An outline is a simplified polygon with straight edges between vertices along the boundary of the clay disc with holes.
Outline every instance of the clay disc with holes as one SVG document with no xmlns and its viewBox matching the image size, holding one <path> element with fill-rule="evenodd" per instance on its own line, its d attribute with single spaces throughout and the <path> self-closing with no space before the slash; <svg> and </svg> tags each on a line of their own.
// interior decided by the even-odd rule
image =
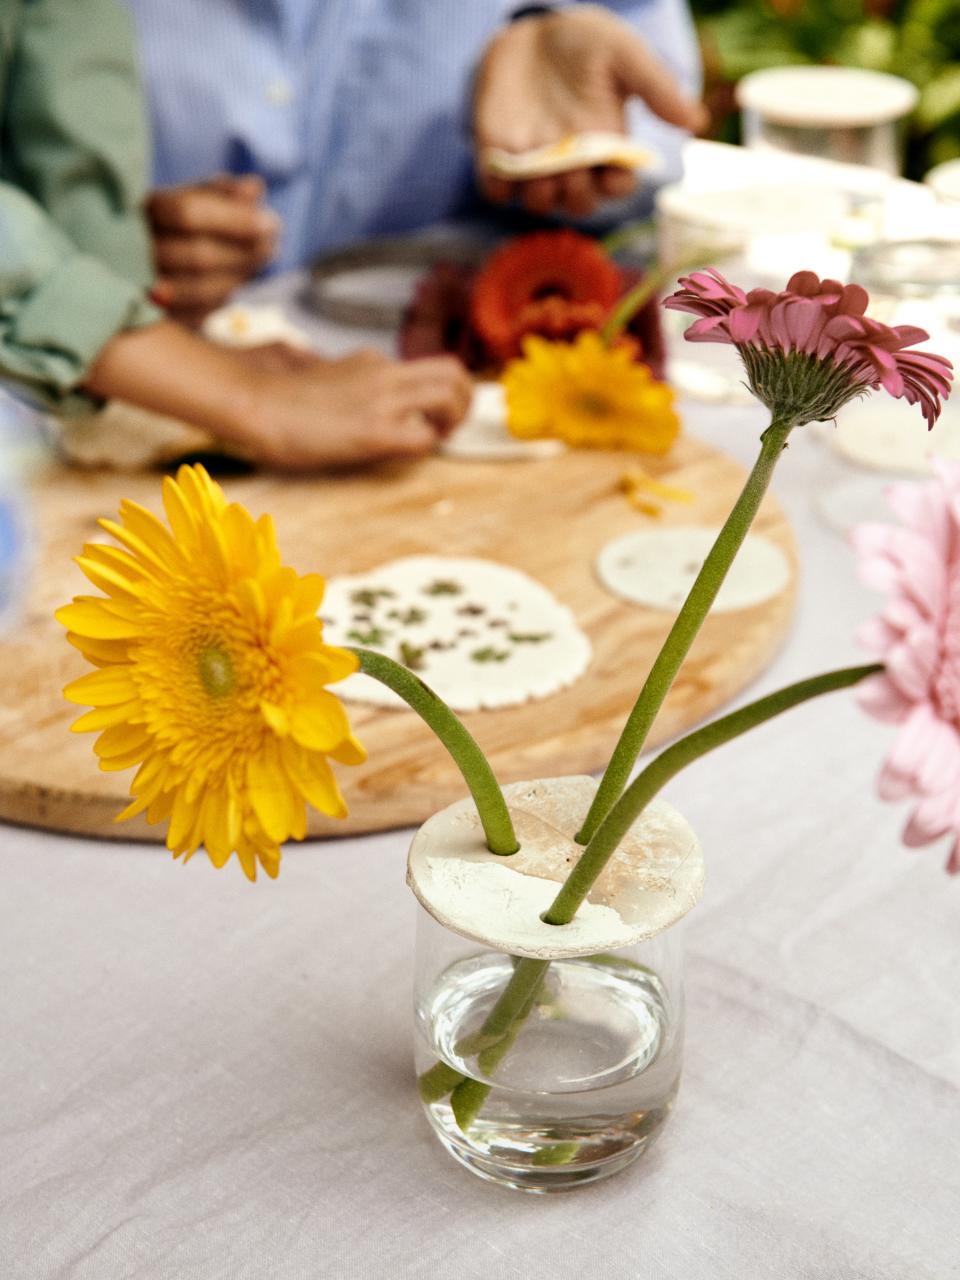
<svg viewBox="0 0 960 1280">
<path fill-rule="evenodd" d="M 736 462 L 693 438 L 683 437 L 666 459 L 643 459 L 651 475 L 695 494 L 694 504 L 669 507 L 659 522 L 632 511 L 617 486 L 632 457 L 623 454 L 571 452 L 525 464 L 487 462 L 473 466 L 440 457 L 368 471 L 306 478 L 259 474 L 221 478 L 228 497 L 275 518 L 283 558 L 300 571 L 355 575 L 402 556 L 438 554 L 489 559 L 527 573 L 571 611 L 593 647 L 591 665 L 579 679 L 540 701 L 463 715 L 502 782 L 590 773 L 603 767 L 641 683 L 672 621 L 671 613 L 621 601 L 598 582 L 594 568 L 597 555 L 609 541 L 638 529 L 721 523 L 743 484 L 744 471 Z M 139 819 L 117 827 L 112 817 L 125 806 L 130 775 L 97 771 L 91 736 L 67 732 L 78 711 L 61 699 L 61 687 L 88 669 L 52 617 L 55 607 L 91 589 L 72 560 L 85 542 L 98 537 L 97 516 L 114 515 L 123 496 L 161 512 L 158 474 L 119 475 L 53 468 L 38 481 L 31 499 L 38 556 L 25 617 L 0 645 L 5 680 L 0 715 L 0 819 L 100 837 L 161 840 L 164 833 Z M 343 822 L 312 814 L 312 834 L 343 834 L 415 824 L 464 795 L 462 778 L 443 750 L 411 711 L 349 704 L 351 719 L 370 756 L 366 765 L 336 768 L 350 812 Z M 793 611 L 797 553 L 789 526 L 774 497 L 767 497 L 755 528 L 785 553 L 791 569 L 781 591 L 758 605 L 709 618 L 657 722 L 650 743 L 659 743 L 717 710 L 762 671 L 781 646 Z"/>
</svg>

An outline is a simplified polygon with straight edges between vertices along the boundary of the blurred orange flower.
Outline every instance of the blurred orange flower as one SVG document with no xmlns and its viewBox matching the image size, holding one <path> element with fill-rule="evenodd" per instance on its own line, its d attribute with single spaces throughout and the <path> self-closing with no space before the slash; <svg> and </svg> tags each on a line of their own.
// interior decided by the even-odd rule
<svg viewBox="0 0 960 1280">
<path fill-rule="evenodd" d="M 619 269 L 594 240 L 570 230 L 538 232 L 512 240 L 494 253 L 477 277 L 473 290 L 470 321 L 493 355 L 502 361 L 518 354 L 520 339 L 527 332 L 542 332 L 541 325 L 564 325 L 563 336 L 570 336 L 570 322 L 577 324 L 574 333 L 584 329 L 586 316 L 593 327 L 600 323 L 621 294 L 623 281 Z"/>
</svg>

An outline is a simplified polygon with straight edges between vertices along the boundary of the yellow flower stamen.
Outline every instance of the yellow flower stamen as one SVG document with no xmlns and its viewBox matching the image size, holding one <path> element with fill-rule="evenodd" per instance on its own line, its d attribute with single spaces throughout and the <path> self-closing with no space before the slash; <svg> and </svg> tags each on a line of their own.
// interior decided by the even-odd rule
<svg viewBox="0 0 960 1280">
<path fill-rule="evenodd" d="M 228 696 L 234 689 L 236 684 L 232 662 L 229 653 L 221 647 L 214 645 L 203 649 L 198 656 L 197 663 L 201 681 L 206 691 L 212 698 L 219 699 Z"/>
</svg>

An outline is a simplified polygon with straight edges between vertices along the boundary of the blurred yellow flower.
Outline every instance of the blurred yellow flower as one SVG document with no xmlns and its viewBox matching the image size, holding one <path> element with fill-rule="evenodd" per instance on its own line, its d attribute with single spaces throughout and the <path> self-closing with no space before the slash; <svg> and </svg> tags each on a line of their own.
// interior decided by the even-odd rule
<svg viewBox="0 0 960 1280">
<path fill-rule="evenodd" d="M 531 335 L 524 341 L 524 356 L 508 364 L 501 378 L 505 391 L 509 431 L 521 439 L 555 437 L 574 447 L 636 450 L 654 454 L 666 454 L 679 433 L 680 421 L 673 407 L 673 390 L 655 379 L 647 366 L 635 360 L 633 344 L 625 343 L 609 348 L 594 330 L 582 331 L 572 343 L 551 342 Z"/>
<path fill-rule="evenodd" d="M 324 686 L 357 670 L 353 654 L 324 644 L 317 611 L 326 585 L 319 575 L 301 576 L 281 563 L 271 518 L 254 520 L 241 505 L 230 503 L 202 467 L 185 466 L 163 483 L 163 498 L 170 529 L 140 504 L 123 501 L 119 522 L 99 522 L 121 545 L 87 544 L 77 563 L 103 596 L 79 596 L 56 613 L 70 640 L 97 669 L 66 687 L 67 699 L 93 708 L 73 724 L 73 731 L 101 731 L 94 747 L 104 771 L 140 766 L 130 786 L 133 801 L 117 821 L 144 811 L 149 823 L 168 821 L 167 847 L 186 862 L 201 845 L 218 868 L 236 852 L 246 875 L 255 880 L 257 861 L 272 878 L 278 873 L 282 842 L 306 835 L 305 802 L 333 817 L 347 812 L 327 758 L 358 765 L 365 757 L 340 703 Z"/>
</svg>

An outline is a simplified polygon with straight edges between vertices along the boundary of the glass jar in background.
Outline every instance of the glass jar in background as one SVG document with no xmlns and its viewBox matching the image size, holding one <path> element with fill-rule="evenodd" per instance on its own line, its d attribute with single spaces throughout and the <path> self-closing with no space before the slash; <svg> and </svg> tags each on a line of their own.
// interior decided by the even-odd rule
<svg viewBox="0 0 960 1280">
<path fill-rule="evenodd" d="M 915 108 L 919 95 L 915 85 L 897 76 L 857 68 L 828 66 L 788 66 L 761 70 L 745 76 L 737 86 L 737 100 L 742 111 L 744 144 L 751 149 L 807 154 L 847 164 L 863 165 L 896 176 L 902 171 L 903 121 Z"/>
<path fill-rule="evenodd" d="M 924 181 L 932 190 L 937 200 L 953 214 L 953 226 L 956 238 L 960 239 L 960 159 L 955 159 L 936 166 L 925 175 Z"/>
<path fill-rule="evenodd" d="M 705 190 L 680 183 L 665 186 L 656 195 L 657 255 L 662 264 L 682 264 L 685 271 L 699 263 L 716 267 L 743 289 L 758 287 L 781 289 L 794 270 L 811 269 L 824 276 L 846 278 L 851 254 L 834 239 L 846 216 L 849 204 L 844 192 L 797 181 L 751 182 L 728 189 Z M 742 369 L 727 347 L 687 343 L 682 339 L 691 317 L 667 310 L 661 316 L 667 348 L 669 382 L 699 400 L 748 404 L 752 398 L 743 385 Z"/>
<path fill-rule="evenodd" d="M 960 405 L 955 396 L 948 399 L 934 428 L 928 432 L 916 405 L 883 396 L 871 396 L 846 405 L 834 424 L 823 424 L 820 430 L 829 451 L 817 490 L 816 507 L 827 524 L 841 532 L 862 521 L 883 520 L 890 516 L 884 493 L 891 479 L 915 479 L 930 474 L 930 459 L 936 456 L 960 460 Z M 960 369 L 960 241 L 930 240 L 893 241 L 863 248 L 854 255 L 850 276 L 865 287 L 870 296 L 869 315 L 887 325 L 914 325 L 926 330 L 931 337 L 920 346 L 946 356 Z"/>
</svg>

